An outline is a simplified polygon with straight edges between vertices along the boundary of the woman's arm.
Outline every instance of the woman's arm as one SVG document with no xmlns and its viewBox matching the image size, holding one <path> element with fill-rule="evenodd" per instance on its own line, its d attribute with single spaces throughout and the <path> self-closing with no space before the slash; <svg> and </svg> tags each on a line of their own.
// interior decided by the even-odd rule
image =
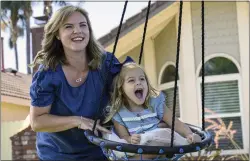
<svg viewBox="0 0 250 161">
<path fill-rule="evenodd" d="M 30 121 L 32 130 L 36 131 L 37 132 L 56 132 L 63 131 L 76 127 L 78 127 L 85 130 L 87 129 L 92 130 L 93 125 L 94 121 L 90 119 L 86 118 L 82 118 L 78 116 L 58 116 L 50 114 L 51 105 L 44 107 L 31 107 L 30 110 Z M 101 125 L 96 125 L 96 129 L 101 131 L 110 133 L 110 131 L 100 126 Z"/>
<path fill-rule="evenodd" d="M 188 137 L 190 134 L 194 134 L 193 133 L 189 127 L 178 119 L 179 118 L 175 118 L 175 131 L 184 137 Z M 172 111 L 164 105 L 164 109 L 163 120 L 164 121 L 171 127 L 172 127 Z"/>
</svg>

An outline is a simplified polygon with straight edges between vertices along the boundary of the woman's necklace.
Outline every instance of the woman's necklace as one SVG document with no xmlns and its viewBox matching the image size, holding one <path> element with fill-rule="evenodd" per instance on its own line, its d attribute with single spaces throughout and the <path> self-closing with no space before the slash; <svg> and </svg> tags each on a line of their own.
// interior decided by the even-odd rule
<svg viewBox="0 0 250 161">
<path fill-rule="evenodd" d="M 86 80 L 88 73 L 88 71 L 85 76 L 81 76 L 75 80 L 77 84 L 78 83 L 79 83 L 85 80 Z M 82 75 L 82 74 L 81 73 L 81 75 Z"/>
<path fill-rule="evenodd" d="M 81 63 L 83 62 L 79 61 L 79 59 L 74 59 L 76 58 L 73 57 L 69 55 L 67 55 L 68 59 L 71 59 L 72 63 L 78 64 L 80 63 L 83 64 Z M 84 80 L 82 75 L 82 71 L 81 73 L 81 76 L 79 78 L 75 79 L 75 82 L 78 83 L 82 82 Z M 70 64 L 70 66 L 76 69 L 77 69 L 77 67 L 73 65 Z M 84 60 L 82 58 L 85 57 L 85 55 L 82 55 L 82 57 L 81 56 L 80 60 Z M 85 60 L 87 60 L 87 56 L 86 59 Z"/>
<path fill-rule="evenodd" d="M 78 78 L 75 80 L 77 84 L 78 83 L 81 82 L 83 80 L 82 77 L 82 73 L 81 73 L 79 78 Z M 77 73 L 76 76 L 77 78 Z"/>
<path fill-rule="evenodd" d="M 84 81 L 84 77 L 88 77 L 86 75 L 88 74 L 88 71 L 85 70 L 85 72 L 80 72 L 80 77 L 79 76 L 77 76 L 78 74 L 76 73 L 76 77 L 77 79 L 75 79 L 75 81 L 76 83 L 79 83 L 81 82 Z M 83 73 L 87 72 L 86 75 L 84 74 Z M 85 75 L 85 76 L 82 75 Z M 78 78 L 77 78 L 78 77 Z"/>
<path fill-rule="evenodd" d="M 82 78 L 77 78 L 79 79 L 76 79 L 77 84 L 78 83 L 82 81 Z"/>
</svg>

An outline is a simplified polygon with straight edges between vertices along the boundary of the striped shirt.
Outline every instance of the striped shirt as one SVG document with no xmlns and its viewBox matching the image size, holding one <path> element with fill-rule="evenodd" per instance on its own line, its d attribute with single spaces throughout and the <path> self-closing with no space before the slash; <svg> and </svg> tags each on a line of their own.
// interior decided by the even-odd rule
<svg viewBox="0 0 250 161">
<path fill-rule="evenodd" d="M 153 130 L 157 128 L 158 123 L 162 120 L 164 111 L 165 103 L 165 96 L 162 92 L 158 95 L 160 96 L 150 98 L 150 105 L 152 108 L 145 109 L 139 112 L 132 112 L 130 111 L 125 107 L 124 106 L 116 113 L 112 119 L 116 121 L 120 124 L 126 127 L 130 134 L 138 134 Z"/>
</svg>

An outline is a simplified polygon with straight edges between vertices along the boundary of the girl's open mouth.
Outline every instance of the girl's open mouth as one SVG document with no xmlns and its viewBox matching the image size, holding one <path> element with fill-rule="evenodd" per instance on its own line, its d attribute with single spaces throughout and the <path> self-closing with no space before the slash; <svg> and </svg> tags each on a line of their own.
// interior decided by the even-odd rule
<svg viewBox="0 0 250 161">
<path fill-rule="evenodd" d="M 135 91 L 135 95 L 138 99 L 142 99 L 143 97 L 143 89 L 138 89 Z"/>
</svg>

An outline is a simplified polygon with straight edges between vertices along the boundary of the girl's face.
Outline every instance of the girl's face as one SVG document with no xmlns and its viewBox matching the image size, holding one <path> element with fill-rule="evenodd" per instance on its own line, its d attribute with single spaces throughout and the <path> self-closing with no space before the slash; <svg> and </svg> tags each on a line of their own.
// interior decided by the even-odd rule
<svg viewBox="0 0 250 161">
<path fill-rule="evenodd" d="M 139 68 L 135 68 L 127 71 L 124 78 L 124 82 L 122 87 L 127 99 L 130 106 L 137 105 L 142 105 L 145 101 L 146 97 L 148 93 L 148 84 L 143 71 Z"/>
<path fill-rule="evenodd" d="M 59 29 L 59 36 L 58 34 L 59 39 L 62 43 L 65 53 L 70 52 L 77 52 L 84 51 L 89 41 L 89 27 L 86 19 L 84 15 L 83 15 L 79 12 L 75 12 L 70 15 Z"/>
</svg>

